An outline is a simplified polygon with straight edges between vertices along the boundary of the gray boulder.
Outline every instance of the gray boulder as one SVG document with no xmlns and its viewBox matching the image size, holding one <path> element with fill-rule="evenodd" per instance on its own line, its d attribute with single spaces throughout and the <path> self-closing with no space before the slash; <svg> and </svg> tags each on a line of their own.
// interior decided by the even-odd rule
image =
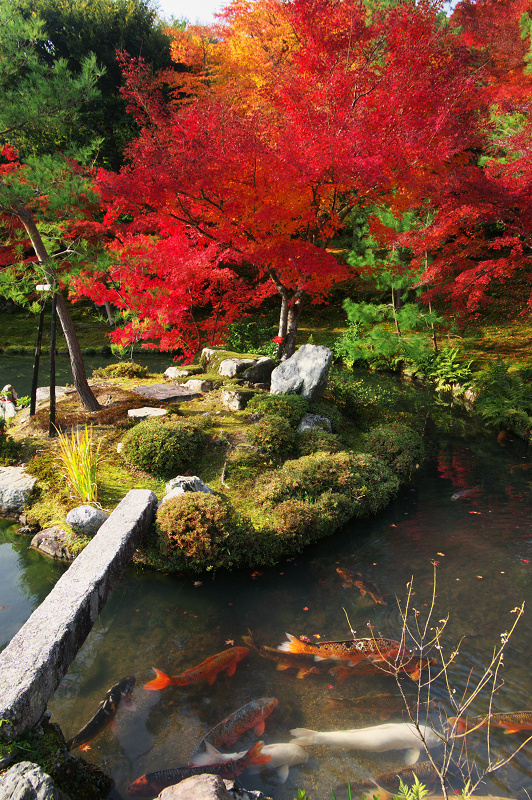
<svg viewBox="0 0 532 800">
<path fill-rule="evenodd" d="M 15 405 L 18 398 L 18 394 L 10 384 L 6 384 L 0 391 L 0 397 L 4 398 Z"/>
<path fill-rule="evenodd" d="M 237 411 L 245 409 L 252 396 L 251 392 L 244 392 L 237 390 L 223 389 L 221 395 L 221 401 L 224 408 L 229 411 Z"/>
<path fill-rule="evenodd" d="M 170 379 L 176 379 L 188 376 L 187 370 L 182 368 L 176 367 L 168 367 L 163 374 L 165 378 Z"/>
<path fill-rule="evenodd" d="M 75 531 L 81 534 L 90 536 L 94 535 L 109 517 L 109 515 L 101 509 L 90 505 L 83 505 L 73 509 L 67 514 L 66 521 Z"/>
<path fill-rule="evenodd" d="M 264 356 L 258 358 L 252 366 L 244 371 L 241 376 L 244 379 L 253 383 L 269 384 L 271 379 L 271 374 L 275 367 L 276 363 L 274 359 Z"/>
<path fill-rule="evenodd" d="M 205 393 L 212 391 L 213 387 L 213 383 L 212 381 L 197 379 L 190 379 L 184 384 L 186 388 L 190 389 L 195 392 Z"/>
<path fill-rule="evenodd" d="M 160 502 L 159 507 L 168 500 L 188 492 L 214 493 L 212 489 L 206 485 L 198 476 L 176 476 L 167 483 L 165 487 L 165 495 Z"/>
<path fill-rule="evenodd" d="M 0 467 L 0 514 L 8 515 L 21 514 L 35 486 L 36 479 L 25 472 L 23 467 Z"/>
<path fill-rule="evenodd" d="M 238 377 L 246 370 L 254 366 L 256 362 L 255 359 L 245 358 L 229 358 L 221 361 L 218 372 L 221 376 L 228 377 Z"/>
<path fill-rule="evenodd" d="M 37 765 L 27 761 L 23 761 L 13 766 L 0 776 L 0 797 L 4 800 L 69 800 L 68 796 L 56 788 L 52 778 L 48 775 Z"/>
<path fill-rule="evenodd" d="M 0 419 L 2 418 L 7 421 L 15 417 L 17 412 L 14 403 L 9 400 L 0 400 Z"/>
<path fill-rule="evenodd" d="M 186 779 L 175 785 L 165 788 L 158 796 L 158 800 L 234 800 L 234 796 L 227 789 L 224 780 L 218 775 L 201 774 Z"/>
<path fill-rule="evenodd" d="M 54 559 L 65 561 L 73 561 L 72 557 L 68 549 L 66 534 L 59 526 L 54 526 L 43 530 L 34 535 L 29 546 L 35 549 Z"/>
<path fill-rule="evenodd" d="M 332 352 L 328 347 L 305 344 L 297 350 L 293 356 L 282 363 L 273 370 L 271 377 L 271 393 L 276 395 L 285 394 L 298 394 L 310 401 L 318 399 L 322 396 L 326 388 L 330 366 L 332 361 Z"/>
<path fill-rule="evenodd" d="M 167 414 L 167 410 L 163 408 L 141 407 L 141 408 L 128 409 L 128 417 L 139 420 L 143 420 L 148 418 L 165 416 Z"/>
<path fill-rule="evenodd" d="M 311 430 L 315 428 L 320 428 L 332 434 L 332 425 L 329 419 L 323 416 L 307 413 L 302 418 L 297 428 L 297 433 L 302 433 L 307 430 Z"/>
</svg>

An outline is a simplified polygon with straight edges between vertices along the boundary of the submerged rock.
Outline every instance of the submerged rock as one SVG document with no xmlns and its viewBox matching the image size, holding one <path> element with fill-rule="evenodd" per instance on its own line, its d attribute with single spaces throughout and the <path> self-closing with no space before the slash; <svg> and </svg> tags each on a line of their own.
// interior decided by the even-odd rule
<svg viewBox="0 0 532 800">
<path fill-rule="evenodd" d="M 68 548 L 66 534 L 59 526 L 54 526 L 43 530 L 36 534 L 32 539 L 29 546 L 52 558 L 63 561 L 69 561 L 73 560 Z"/>
</svg>

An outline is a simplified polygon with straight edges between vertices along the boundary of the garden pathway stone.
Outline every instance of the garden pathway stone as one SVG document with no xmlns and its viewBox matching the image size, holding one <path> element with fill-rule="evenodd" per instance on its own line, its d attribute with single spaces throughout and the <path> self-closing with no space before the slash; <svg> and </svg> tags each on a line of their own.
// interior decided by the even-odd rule
<svg viewBox="0 0 532 800">
<path fill-rule="evenodd" d="M 197 392 L 192 391 L 180 385 L 156 384 L 150 385 L 140 385 L 132 388 L 132 391 L 148 399 L 166 402 L 176 402 L 192 400 L 202 396 Z"/>
</svg>

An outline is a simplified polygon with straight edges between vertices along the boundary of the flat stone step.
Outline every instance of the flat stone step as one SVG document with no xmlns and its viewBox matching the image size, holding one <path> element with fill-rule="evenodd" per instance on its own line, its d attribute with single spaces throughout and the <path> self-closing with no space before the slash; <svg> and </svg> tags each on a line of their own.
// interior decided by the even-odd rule
<svg viewBox="0 0 532 800">
<path fill-rule="evenodd" d="M 150 385 L 140 385 L 132 388 L 132 391 L 148 399 L 166 402 L 180 402 L 192 400 L 201 397 L 200 393 L 191 390 L 179 385 L 156 384 Z"/>
<path fill-rule="evenodd" d="M 128 409 L 128 415 L 129 417 L 142 420 L 151 417 L 159 417 L 167 415 L 167 410 L 162 408 L 142 407 L 143 408 Z"/>
</svg>

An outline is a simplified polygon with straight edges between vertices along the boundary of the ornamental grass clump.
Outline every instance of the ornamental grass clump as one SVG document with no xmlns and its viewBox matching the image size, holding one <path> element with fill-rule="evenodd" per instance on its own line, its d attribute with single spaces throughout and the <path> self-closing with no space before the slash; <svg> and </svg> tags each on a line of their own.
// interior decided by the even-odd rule
<svg viewBox="0 0 532 800">
<path fill-rule="evenodd" d="M 59 454 L 58 459 L 65 470 L 62 474 L 67 481 L 71 491 L 72 496 L 84 503 L 88 504 L 97 502 L 97 492 L 96 473 L 100 458 L 99 454 L 101 442 L 94 442 L 93 428 L 86 425 L 83 430 L 78 427 L 72 429 L 69 436 L 58 431 Z"/>
</svg>

